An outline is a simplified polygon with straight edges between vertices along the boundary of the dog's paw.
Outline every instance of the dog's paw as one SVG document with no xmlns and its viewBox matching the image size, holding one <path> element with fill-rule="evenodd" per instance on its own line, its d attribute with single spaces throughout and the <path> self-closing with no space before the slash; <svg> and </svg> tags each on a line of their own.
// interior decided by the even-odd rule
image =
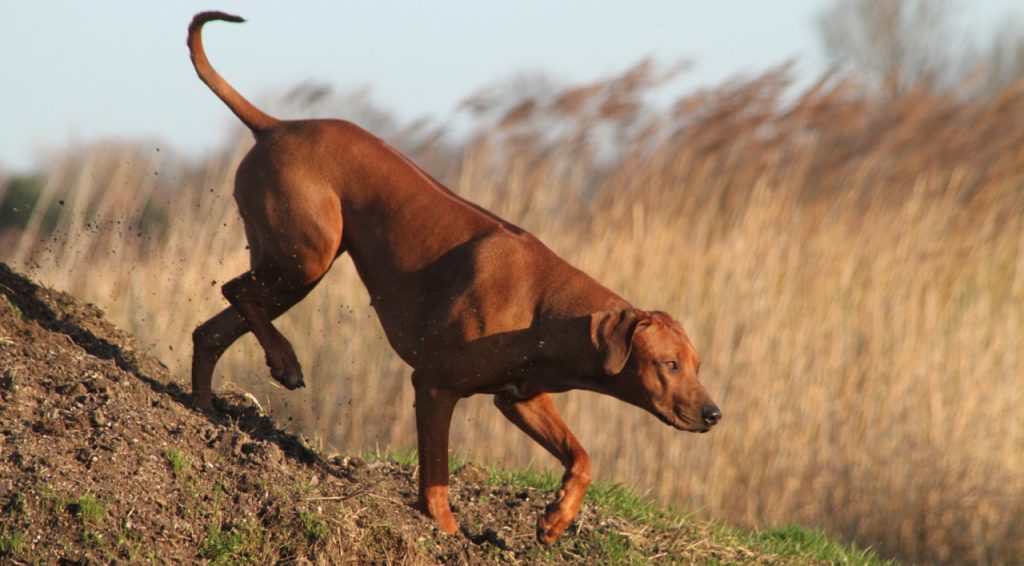
<svg viewBox="0 0 1024 566">
<path fill-rule="evenodd" d="M 578 515 L 581 505 L 584 491 L 562 488 L 557 491 L 555 500 L 547 505 L 543 514 L 537 520 L 537 540 L 543 544 L 551 545 L 567 530 Z"/>
<path fill-rule="evenodd" d="M 425 515 L 435 521 L 438 528 L 446 534 L 453 535 L 459 531 L 459 526 L 453 515 L 446 496 L 444 499 L 436 499 L 428 500 L 420 499 L 415 506 Z"/>
<path fill-rule="evenodd" d="M 557 504 L 548 505 L 546 512 L 539 517 L 537 523 L 537 538 L 540 543 L 547 545 L 553 544 L 564 532 L 568 527 L 574 517 L 565 511 Z"/>
<path fill-rule="evenodd" d="M 288 390 L 294 390 L 305 386 L 303 375 L 301 369 L 296 369 L 294 370 L 286 370 L 279 372 L 272 370 L 271 373 L 272 377 Z"/>
<path fill-rule="evenodd" d="M 206 414 L 214 413 L 212 393 L 211 391 L 204 391 L 202 392 L 193 392 L 191 399 L 191 407 L 197 411 Z"/>
<path fill-rule="evenodd" d="M 267 355 L 266 361 L 271 373 L 271 377 L 287 389 L 294 390 L 305 386 L 302 369 L 294 355 L 290 351 L 286 357 Z"/>
</svg>

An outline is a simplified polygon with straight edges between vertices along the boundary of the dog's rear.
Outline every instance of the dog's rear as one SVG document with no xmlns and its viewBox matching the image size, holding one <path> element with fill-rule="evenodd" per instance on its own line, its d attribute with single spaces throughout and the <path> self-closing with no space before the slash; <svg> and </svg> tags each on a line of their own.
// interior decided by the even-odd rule
<svg viewBox="0 0 1024 566">
<path fill-rule="evenodd" d="M 223 291 L 231 306 L 197 328 L 193 335 L 194 349 L 192 376 L 194 404 L 207 410 L 212 404 L 211 386 L 213 370 L 219 357 L 240 336 L 251 330 L 263 348 L 272 377 L 290 390 L 304 385 L 302 371 L 291 344 L 270 322 L 308 294 L 325 273 L 341 250 L 341 206 L 331 188 L 316 183 L 315 175 L 304 177 L 303 163 L 274 158 L 274 146 L 281 143 L 270 134 L 285 124 L 254 106 L 240 94 L 210 65 L 203 47 L 201 33 L 204 24 L 211 21 L 244 22 L 242 18 L 221 12 L 204 12 L 195 16 L 189 27 L 187 43 L 198 76 L 256 136 L 257 144 L 243 162 L 236 176 L 235 195 L 250 245 L 251 269 L 225 285 Z"/>
</svg>

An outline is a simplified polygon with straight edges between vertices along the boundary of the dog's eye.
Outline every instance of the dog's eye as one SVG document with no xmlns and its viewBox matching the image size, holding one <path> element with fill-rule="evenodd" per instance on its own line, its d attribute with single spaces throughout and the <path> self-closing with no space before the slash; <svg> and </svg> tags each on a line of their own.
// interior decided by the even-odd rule
<svg viewBox="0 0 1024 566">
<path fill-rule="evenodd" d="M 673 360 L 665 362 L 664 361 L 664 365 L 671 371 L 675 371 L 679 369 L 679 365 L 677 361 Z"/>
</svg>

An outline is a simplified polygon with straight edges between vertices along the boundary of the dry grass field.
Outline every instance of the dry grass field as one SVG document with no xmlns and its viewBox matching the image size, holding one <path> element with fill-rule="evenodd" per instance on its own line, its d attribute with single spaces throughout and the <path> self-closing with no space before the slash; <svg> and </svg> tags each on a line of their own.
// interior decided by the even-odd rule
<svg viewBox="0 0 1024 566">
<path fill-rule="evenodd" d="M 936 562 L 1016 562 L 1024 560 L 1024 146 L 1024 90 L 1009 90 L 991 99 L 967 101 L 922 89 L 882 99 L 832 77 L 794 92 L 784 69 L 683 98 L 666 111 L 653 111 L 641 104 L 657 73 L 643 64 L 619 77 L 567 90 L 550 89 L 520 100 L 481 95 L 471 101 L 477 134 L 458 148 L 422 130 L 393 130 L 387 138 L 445 181 L 453 190 L 537 234 L 554 250 L 642 308 L 668 310 L 684 323 L 704 361 L 702 379 L 724 411 L 724 421 L 710 435 L 677 433 L 635 408 L 585 392 L 557 396 L 565 417 L 591 453 L 597 478 L 622 482 L 702 515 L 746 525 L 810 524 L 904 560 Z M 233 170 L 249 144 L 247 134 L 234 146 L 198 164 L 140 143 L 70 149 L 55 158 L 27 224 L 2 235 L 0 257 L 48 285 L 96 303 L 187 381 L 191 329 L 226 305 L 218 286 L 246 269 L 247 251 L 231 193 Z M 344 255 L 313 294 L 279 321 L 305 366 L 308 388 L 294 394 L 272 387 L 254 339 L 245 338 L 220 362 L 216 385 L 253 391 L 269 410 L 327 450 L 346 452 L 415 445 L 410 371 L 390 350 L 350 261 Z M 453 448 L 470 459 L 512 466 L 552 467 L 554 462 L 480 397 L 461 403 L 453 424 Z"/>
</svg>

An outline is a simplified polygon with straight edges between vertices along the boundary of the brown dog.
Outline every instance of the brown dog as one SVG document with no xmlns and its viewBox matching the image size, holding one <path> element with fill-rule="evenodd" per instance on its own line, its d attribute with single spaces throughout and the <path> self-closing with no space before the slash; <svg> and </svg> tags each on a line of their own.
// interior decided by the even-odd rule
<svg viewBox="0 0 1024 566">
<path fill-rule="evenodd" d="M 538 539 L 552 543 L 577 515 L 591 476 L 588 456 L 556 411 L 549 393 L 581 388 L 607 394 L 647 410 L 667 424 L 682 430 L 706 433 L 722 416 L 697 378 L 699 359 L 682 327 L 665 313 L 641 311 L 558 257 L 531 234 L 458 197 L 382 141 L 349 122 L 330 120 L 279 121 L 259 110 L 232 88 L 208 63 L 201 41 L 201 27 L 210 20 L 244 21 L 219 11 L 196 14 L 189 28 L 188 44 L 197 74 L 255 135 L 256 143 L 238 167 L 234 192 L 251 250 L 251 269 L 222 287 L 231 306 L 195 329 L 192 383 L 195 406 L 210 409 L 212 373 L 219 356 L 238 338 L 251 330 L 263 348 L 272 377 L 291 390 L 304 385 L 302 373 L 292 347 L 271 321 L 302 299 L 316 285 L 339 255 L 348 251 L 393 348 L 413 369 L 419 456 L 419 507 L 450 534 L 458 529 L 448 503 L 448 443 L 450 419 L 459 398 L 490 392 L 500 412 L 565 465 L 562 489 L 538 522 Z"/>
</svg>

